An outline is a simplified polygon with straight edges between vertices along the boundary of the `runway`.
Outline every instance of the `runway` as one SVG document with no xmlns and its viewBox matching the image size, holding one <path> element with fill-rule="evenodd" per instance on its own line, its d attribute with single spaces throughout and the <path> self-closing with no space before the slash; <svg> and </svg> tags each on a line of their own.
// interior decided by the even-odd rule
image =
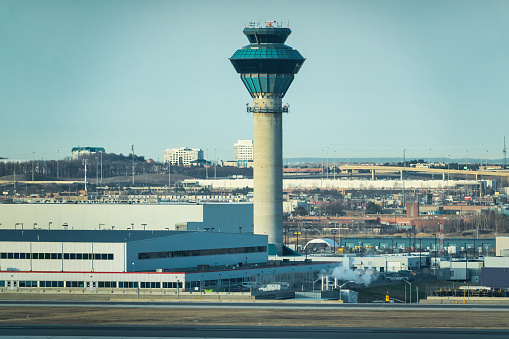
<svg viewBox="0 0 509 339">
<path fill-rule="evenodd" d="M 414 329 L 410 328 L 330 328 L 308 327 L 251 327 L 241 326 L 237 327 L 205 326 L 92 326 L 50 325 L 24 325 L 20 326 L 6 325 L 0 325 L 0 337 L 14 338 L 19 337 L 36 339 L 41 338 L 95 338 L 99 337 L 116 338 L 326 338 L 391 339 L 395 338 L 430 339 L 442 338 L 449 339 L 499 339 L 507 337 L 507 331 L 503 330 Z"/>
<path fill-rule="evenodd" d="M 0 300 L 0 337 L 40 338 L 93 338 L 97 337 L 120 338 L 149 338 L 160 337 L 183 338 L 337 338 L 341 337 L 356 338 L 461 338 L 506 338 L 509 327 L 509 305 L 480 305 L 464 304 L 460 305 L 374 304 L 322 304 L 265 302 L 259 303 L 189 302 L 137 302 Z"/>
</svg>

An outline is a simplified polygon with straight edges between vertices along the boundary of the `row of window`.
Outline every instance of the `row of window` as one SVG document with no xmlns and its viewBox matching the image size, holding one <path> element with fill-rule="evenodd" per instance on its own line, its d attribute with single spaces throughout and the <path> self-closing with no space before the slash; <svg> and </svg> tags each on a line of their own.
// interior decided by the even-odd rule
<svg viewBox="0 0 509 339">
<path fill-rule="evenodd" d="M 69 287 L 84 287 L 84 281 L 18 281 L 17 284 L 18 287 L 62 287 L 60 288 Z M 160 282 L 140 282 L 139 284 L 140 288 L 161 288 L 182 288 L 182 282 L 162 282 L 162 286 Z M 98 281 L 95 285 L 99 288 L 117 288 L 117 281 Z M 138 288 L 138 282 L 127 282 L 119 281 L 118 284 L 118 288 Z M 0 287 L 6 287 L 6 281 L 0 281 Z M 10 286 L 11 281 L 7 281 L 7 286 Z"/>
<path fill-rule="evenodd" d="M 260 50 L 242 49 L 237 51 L 236 51 L 232 57 L 232 59 L 239 58 L 286 58 L 299 59 L 303 59 L 302 55 L 296 50 L 290 49 L 272 49 Z"/>
<path fill-rule="evenodd" d="M 65 260 L 114 260 L 114 254 L 100 253 L 10 253 L 2 252 L 0 255 L 0 259 L 39 259 L 50 260 L 61 260 L 62 258 Z"/>
<path fill-rule="evenodd" d="M 154 252 L 138 253 L 138 259 L 159 259 L 163 258 L 184 257 L 205 256 L 216 255 L 241 254 L 254 253 L 267 252 L 267 246 L 254 246 L 250 247 L 221 248 L 209 249 L 197 249 L 193 250 L 171 251 Z"/>
</svg>

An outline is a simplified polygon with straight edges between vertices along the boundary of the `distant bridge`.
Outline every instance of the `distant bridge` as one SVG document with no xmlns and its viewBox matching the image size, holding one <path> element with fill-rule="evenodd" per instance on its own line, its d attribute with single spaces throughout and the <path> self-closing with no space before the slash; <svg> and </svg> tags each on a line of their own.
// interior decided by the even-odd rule
<svg viewBox="0 0 509 339">
<path fill-rule="evenodd" d="M 470 176 L 475 175 L 475 179 L 479 180 L 481 176 L 500 177 L 509 177 L 509 170 L 475 170 L 477 171 L 469 170 L 441 169 L 438 168 L 414 167 L 386 166 L 374 165 L 347 165 L 338 167 L 342 172 L 353 173 L 353 171 L 366 170 L 370 171 L 374 180 L 375 178 L 375 172 L 383 172 L 400 173 L 400 178 L 403 179 L 403 172 L 416 172 L 432 174 L 441 174 L 443 180 L 446 180 L 446 174 L 450 174 Z"/>
</svg>

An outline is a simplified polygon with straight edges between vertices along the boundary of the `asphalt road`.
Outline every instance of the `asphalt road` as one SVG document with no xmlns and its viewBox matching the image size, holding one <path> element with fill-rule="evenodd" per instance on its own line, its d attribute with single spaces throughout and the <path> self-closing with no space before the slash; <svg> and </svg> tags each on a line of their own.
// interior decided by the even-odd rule
<svg viewBox="0 0 509 339">
<path fill-rule="evenodd" d="M 435 339 L 439 338 L 450 339 L 498 339 L 507 338 L 507 330 L 469 330 L 447 329 L 377 328 L 324 328 L 308 327 L 304 328 L 298 327 L 247 327 L 241 326 L 237 327 L 193 326 L 106 326 L 54 325 L 0 325 L 0 337 L 5 338 L 21 337 L 26 338 L 94 338 L 98 337 L 117 338 L 197 338 L 319 338 L 396 339 L 400 338 L 425 339 Z"/>
</svg>

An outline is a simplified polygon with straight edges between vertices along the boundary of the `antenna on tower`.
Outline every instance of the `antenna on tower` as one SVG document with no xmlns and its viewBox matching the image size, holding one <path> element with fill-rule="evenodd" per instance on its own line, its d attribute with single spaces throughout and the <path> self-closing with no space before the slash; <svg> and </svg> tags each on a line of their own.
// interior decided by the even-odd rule
<svg viewBox="0 0 509 339">
<path fill-rule="evenodd" d="M 506 160 L 507 148 L 505 146 L 505 134 L 504 137 L 504 149 L 501 151 L 504 152 L 504 170 L 505 168 Z"/>
</svg>

